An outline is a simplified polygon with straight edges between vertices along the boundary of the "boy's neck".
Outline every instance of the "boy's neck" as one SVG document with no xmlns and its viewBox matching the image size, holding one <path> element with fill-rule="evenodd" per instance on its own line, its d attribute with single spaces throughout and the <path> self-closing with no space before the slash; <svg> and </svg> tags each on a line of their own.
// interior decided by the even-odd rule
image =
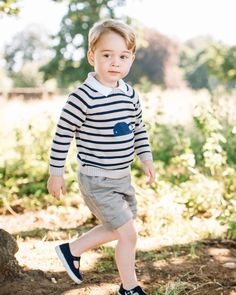
<svg viewBox="0 0 236 295">
<path fill-rule="evenodd" d="M 117 80 L 115 85 L 107 85 L 105 84 L 97 78 L 97 76 L 95 73 L 94 77 L 96 80 L 104 86 L 110 88 L 114 89 L 118 87 L 119 87 L 119 80 L 118 82 Z"/>
</svg>

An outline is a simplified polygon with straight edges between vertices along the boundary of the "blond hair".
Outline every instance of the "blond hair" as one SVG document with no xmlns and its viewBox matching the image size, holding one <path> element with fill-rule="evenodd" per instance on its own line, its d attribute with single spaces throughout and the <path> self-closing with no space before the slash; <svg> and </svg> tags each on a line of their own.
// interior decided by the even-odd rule
<svg viewBox="0 0 236 295">
<path fill-rule="evenodd" d="M 132 28 L 128 25 L 119 21 L 112 19 L 107 19 L 109 20 L 105 20 L 95 23 L 91 29 L 90 29 L 88 37 L 88 43 L 89 49 L 93 51 L 96 45 L 96 44 L 100 38 L 104 33 L 113 32 L 117 33 L 118 34 L 122 37 L 123 37 L 126 43 L 128 49 L 135 53 L 136 47 L 136 39 L 135 34 Z"/>
</svg>

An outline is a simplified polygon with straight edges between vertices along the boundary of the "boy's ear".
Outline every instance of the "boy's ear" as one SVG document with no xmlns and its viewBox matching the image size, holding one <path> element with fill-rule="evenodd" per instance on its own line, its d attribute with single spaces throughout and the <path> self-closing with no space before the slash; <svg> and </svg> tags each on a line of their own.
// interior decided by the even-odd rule
<svg viewBox="0 0 236 295">
<path fill-rule="evenodd" d="M 90 65 L 93 66 L 94 66 L 94 55 L 92 51 L 90 50 L 88 50 L 87 54 L 87 58 Z"/>
</svg>

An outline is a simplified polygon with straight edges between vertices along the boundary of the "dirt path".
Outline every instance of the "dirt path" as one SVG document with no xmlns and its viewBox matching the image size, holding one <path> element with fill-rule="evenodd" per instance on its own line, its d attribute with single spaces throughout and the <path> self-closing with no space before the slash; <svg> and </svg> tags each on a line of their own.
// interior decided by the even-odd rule
<svg viewBox="0 0 236 295">
<path fill-rule="evenodd" d="M 53 238 L 48 234 L 52 231 L 41 228 L 32 229 L 29 215 L 23 216 L 0 216 L 0 226 L 18 236 L 19 251 L 16 256 L 23 270 L 24 276 L 20 279 L 3 283 L 0 287 L 0 295 L 52 295 L 73 295 L 77 294 L 88 295 L 101 295 L 115 294 L 119 285 L 119 277 L 113 260 L 114 248 L 114 242 L 84 254 L 81 264 L 84 276 L 84 281 L 80 286 L 73 283 L 64 270 L 54 251 L 54 247 L 62 237 L 73 235 L 78 229 L 70 228 L 55 232 Z M 184 294 L 195 295 L 236 295 L 236 268 L 227 268 L 227 262 L 231 266 L 236 266 L 236 241 L 226 240 L 208 240 L 196 241 L 190 244 L 167 246 L 159 243 L 158 239 L 150 238 L 140 238 L 138 246 L 137 259 L 137 272 L 141 283 L 149 295 L 180 295 Z M 23 232 L 19 232 L 19 228 L 24 228 L 25 236 L 32 236 L 22 240 Z M 83 227 L 78 230 L 83 232 Z M 20 224 L 25 219 L 25 223 Z"/>
</svg>

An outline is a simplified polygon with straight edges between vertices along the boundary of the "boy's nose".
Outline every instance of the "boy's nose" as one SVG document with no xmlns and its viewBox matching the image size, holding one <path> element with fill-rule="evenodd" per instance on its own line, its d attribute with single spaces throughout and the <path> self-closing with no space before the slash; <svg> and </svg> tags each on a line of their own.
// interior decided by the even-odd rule
<svg viewBox="0 0 236 295">
<path fill-rule="evenodd" d="M 118 59 L 114 59 L 112 62 L 112 66 L 117 67 L 119 67 L 120 66 L 119 61 Z"/>
</svg>

